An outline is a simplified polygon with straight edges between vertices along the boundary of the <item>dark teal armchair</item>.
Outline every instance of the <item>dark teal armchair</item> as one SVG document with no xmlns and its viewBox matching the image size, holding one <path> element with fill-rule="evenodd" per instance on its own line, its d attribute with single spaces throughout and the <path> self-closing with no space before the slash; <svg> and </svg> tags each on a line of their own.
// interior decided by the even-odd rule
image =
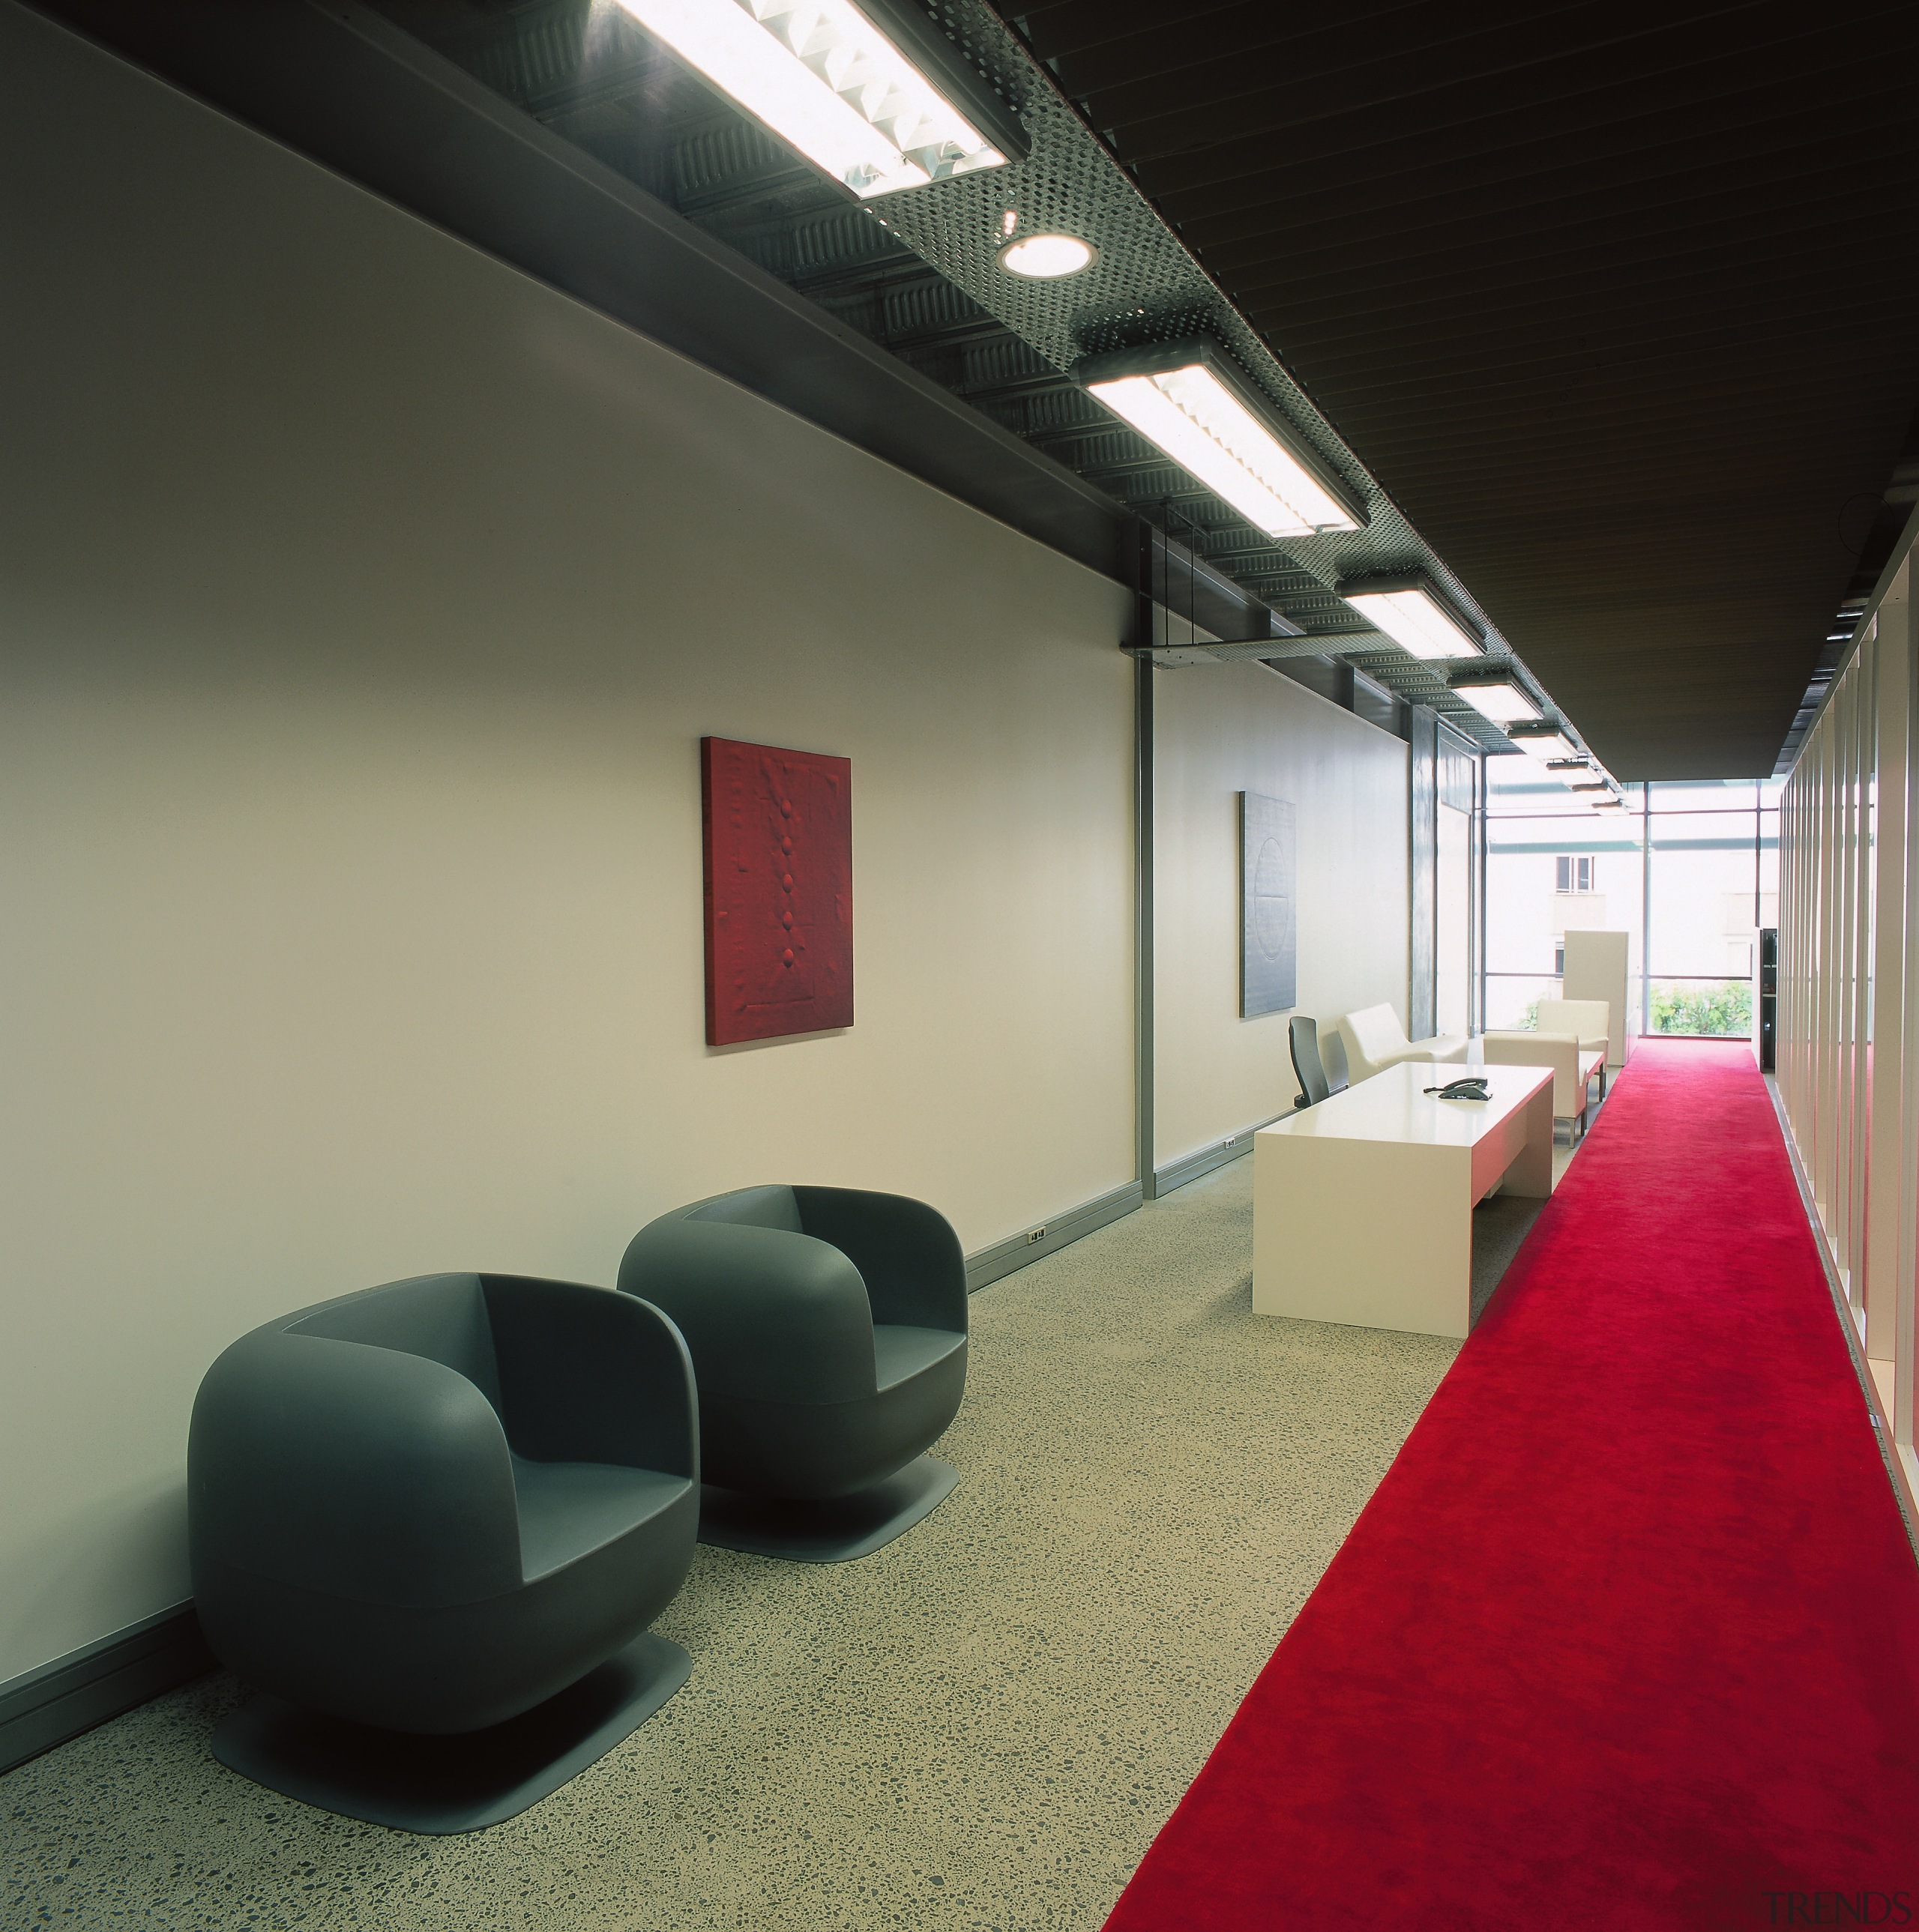
<svg viewBox="0 0 1919 1932">
<path fill-rule="evenodd" d="M 659 1217 L 633 1238 L 620 1266 L 618 1288 L 662 1309 L 686 1335 L 701 1394 L 703 1540 L 767 1554 L 830 1562 L 869 1553 L 920 1520 L 952 1489 L 956 1472 L 924 1453 L 951 1423 L 963 1399 L 967 1357 L 967 1294 L 963 1256 L 952 1227 L 933 1208 L 905 1196 L 845 1189 L 772 1185 L 716 1196 Z"/>
<path fill-rule="evenodd" d="M 686 1578 L 695 1542 L 699 1476 L 697 1398 L 684 1342 L 659 1310 L 599 1288 L 506 1276 L 454 1274 L 398 1282 L 279 1318 L 233 1343 L 209 1370 L 195 1402 L 188 1449 L 189 1533 L 196 1608 L 215 1654 L 265 1696 L 227 1721 L 215 1750 L 234 1769 L 328 1808 L 423 1830 L 462 1830 L 509 1815 L 582 1766 L 581 1739 L 629 1718 L 617 1742 L 685 1679 L 686 1654 L 647 1632 Z M 572 1705 L 586 1731 L 554 1706 L 599 1672 Z"/>
</svg>

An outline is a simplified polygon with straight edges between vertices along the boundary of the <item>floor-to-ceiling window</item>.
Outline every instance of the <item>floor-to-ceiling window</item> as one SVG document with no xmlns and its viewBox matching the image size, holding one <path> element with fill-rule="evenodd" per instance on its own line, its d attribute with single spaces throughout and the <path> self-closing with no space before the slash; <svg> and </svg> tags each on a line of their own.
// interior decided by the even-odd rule
<svg viewBox="0 0 1919 1932">
<path fill-rule="evenodd" d="M 1751 1035 L 1755 930 L 1777 923 L 1778 786 L 1771 780 L 1629 785 L 1624 811 L 1587 806 L 1532 760 L 1508 757 L 1487 760 L 1485 1025 L 1495 1029 L 1531 1027 L 1539 999 L 1558 995 L 1567 930 L 1607 929 L 1629 933 L 1634 1024 L 1643 1032 L 1723 1036 Z"/>
<path fill-rule="evenodd" d="M 1634 804 L 1650 813 L 1641 827 L 1649 843 L 1645 995 L 1640 1024 L 1647 1033 L 1716 1036 L 1752 1035 L 1756 932 L 1777 924 L 1778 785 L 1770 780 L 1657 783 L 1629 788 Z"/>
</svg>

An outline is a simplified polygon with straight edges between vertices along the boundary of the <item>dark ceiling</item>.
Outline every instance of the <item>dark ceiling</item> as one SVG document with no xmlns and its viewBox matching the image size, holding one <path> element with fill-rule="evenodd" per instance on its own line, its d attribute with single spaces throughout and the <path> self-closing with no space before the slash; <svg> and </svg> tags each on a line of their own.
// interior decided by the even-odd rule
<svg viewBox="0 0 1919 1932">
<path fill-rule="evenodd" d="M 1737 4 L 1357 4 L 1326 16 L 1263 0 L 1170 8 L 1161 0 L 1011 0 L 1002 10 L 1210 273 L 1623 779 L 1770 774 L 1830 637 L 1842 638 L 1910 499 L 1893 484 L 1919 394 L 1919 7 L 1762 0 Z"/>
</svg>

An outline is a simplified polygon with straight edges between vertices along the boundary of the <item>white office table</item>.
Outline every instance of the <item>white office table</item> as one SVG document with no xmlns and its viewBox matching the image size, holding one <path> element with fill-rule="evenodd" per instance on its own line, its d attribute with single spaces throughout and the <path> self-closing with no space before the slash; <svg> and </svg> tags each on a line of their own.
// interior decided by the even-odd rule
<svg viewBox="0 0 1919 1932">
<path fill-rule="evenodd" d="M 1468 1333 L 1471 1287 L 1472 1208 L 1502 1180 L 1507 1193 L 1543 1198 L 1552 1191 L 1553 1074 L 1550 1066 L 1497 1066 L 1470 1070 L 1488 1082 L 1488 1102 L 1442 1102 L 1421 1090 L 1461 1076 L 1466 1068 L 1405 1062 L 1255 1133 L 1254 1307 L 1255 1312 L 1462 1338 Z"/>
</svg>

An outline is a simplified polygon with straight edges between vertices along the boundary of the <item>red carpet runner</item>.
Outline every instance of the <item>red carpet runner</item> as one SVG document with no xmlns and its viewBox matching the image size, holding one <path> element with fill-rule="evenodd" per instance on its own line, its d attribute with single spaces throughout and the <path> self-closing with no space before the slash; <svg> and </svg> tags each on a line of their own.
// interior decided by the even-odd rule
<svg viewBox="0 0 1919 1932">
<path fill-rule="evenodd" d="M 1483 1318 L 1365 1511 L 1117 1906 L 1109 1932 L 1251 1932 L 1353 1925 L 1429 1928 L 1747 1927 L 1798 1924 L 1919 1924 L 1919 1582 L 1763 1084 L 1743 1048 L 1666 1042 L 1641 1046 Z"/>
</svg>

